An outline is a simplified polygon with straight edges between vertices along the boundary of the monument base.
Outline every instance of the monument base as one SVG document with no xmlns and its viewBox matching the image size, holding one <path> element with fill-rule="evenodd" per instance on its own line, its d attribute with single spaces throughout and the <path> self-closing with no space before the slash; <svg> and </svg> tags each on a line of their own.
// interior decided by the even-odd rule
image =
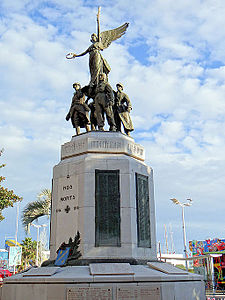
<svg viewBox="0 0 225 300">
<path fill-rule="evenodd" d="M 73 239 L 78 230 L 81 238 L 79 249 L 82 255 L 82 259 L 98 259 L 119 258 L 124 259 L 129 258 L 151 260 L 156 259 L 156 245 L 155 212 L 153 177 L 153 169 L 144 163 L 145 154 L 144 147 L 136 143 L 134 139 L 119 132 L 95 132 L 86 133 L 73 137 L 70 141 L 61 146 L 61 161 L 54 167 L 53 176 L 50 245 L 50 259 L 55 260 L 57 250 L 63 242 L 67 243 L 70 237 Z"/>
<path fill-rule="evenodd" d="M 86 266 L 50 267 L 34 268 L 24 273 L 18 274 L 4 280 L 2 297 L 1 300 L 22 300 L 27 299 L 38 300 L 82 300 L 86 299 L 111 300 L 115 299 L 120 300 L 132 299 L 145 300 L 205 300 L 204 283 L 202 276 L 186 272 L 166 263 L 155 262 L 151 262 L 146 265 L 131 265 L 128 263 L 99 263 Z"/>
<path fill-rule="evenodd" d="M 41 268 L 33 268 L 26 272 L 18 274 L 4 280 L 1 300 L 108 300 L 126 300 L 130 299 L 147 300 L 205 300 L 204 283 L 202 276 L 186 272 L 171 265 L 157 261 L 156 253 L 155 213 L 153 179 L 153 170 L 144 163 L 144 148 L 140 145 L 135 143 L 133 139 L 117 132 L 90 132 L 75 137 L 69 142 L 61 146 L 61 162 L 54 167 L 53 179 L 50 249 L 51 253 L 51 261 L 45 262 Z M 67 259 L 65 267 L 58 267 L 54 266 L 56 251 L 64 241 L 72 246 L 73 242 L 67 240 L 72 237 L 79 231 L 81 239 L 79 250 L 83 256 L 77 260 Z"/>
</svg>

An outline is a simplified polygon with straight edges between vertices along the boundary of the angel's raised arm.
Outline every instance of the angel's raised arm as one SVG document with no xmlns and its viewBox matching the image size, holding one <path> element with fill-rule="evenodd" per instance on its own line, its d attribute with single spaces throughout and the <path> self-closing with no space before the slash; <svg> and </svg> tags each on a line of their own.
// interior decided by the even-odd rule
<svg viewBox="0 0 225 300">
<path fill-rule="evenodd" d="M 76 54 L 76 57 L 78 57 L 86 55 L 88 52 L 89 54 L 89 47 L 88 49 L 80 54 Z"/>
<path fill-rule="evenodd" d="M 86 55 L 88 52 L 89 54 L 89 47 L 88 49 L 80 54 L 70 53 L 69 52 L 66 56 L 67 59 L 71 59 L 76 57 L 80 57 Z"/>
</svg>

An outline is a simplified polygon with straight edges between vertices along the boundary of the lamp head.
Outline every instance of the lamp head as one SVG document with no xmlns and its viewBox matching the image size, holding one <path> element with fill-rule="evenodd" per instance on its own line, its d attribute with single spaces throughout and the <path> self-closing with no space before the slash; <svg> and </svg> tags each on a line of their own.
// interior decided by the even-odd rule
<svg viewBox="0 0 225 300">
<path fill-rule="evenodd" d="M 178 205 L 179 204 L 180 204 L 179 200 L 175 199 L 177 198 L 172 198 L 169 200 L 173 201 L 173 203 Z"/>
<path fill-rule="evenodd" d="M 188 198 L 187 197 L 187 201 L 190 201 L 183 204 L 186 206 L 191 206 L 193 201 L 192 199 Z"/>
</svg>

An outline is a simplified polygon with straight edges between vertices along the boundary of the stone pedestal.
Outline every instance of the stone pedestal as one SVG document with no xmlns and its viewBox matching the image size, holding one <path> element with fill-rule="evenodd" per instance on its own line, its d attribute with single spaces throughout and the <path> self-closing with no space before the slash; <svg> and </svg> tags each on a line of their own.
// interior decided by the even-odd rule
<svg viewBox="0 0 225 300">
<path fill-rule="evenodd" d="M 51 225 L 51 238 L 50 243 L 51 259 L 55 259 L 56 251 L 62 242 L 67 242 L 70 237 L 73 237 L 78 229 L 81 235 L 81 244 L 80 249 L 83 259 L 100 258 L 117 258 L 156 259 L 155 212 L 152 169 L 144 163 L 144 148 L 140 145 L 136 144 L 133 139 L 120 133 L 112 132 L 90 132 L 72 138 L 70 142 L 62 145 L 60 163 L 54 167 Z M 146 187 L 148 207 L 138 207 L 137 182 L 142 180 L 142 175 Z M 104 193 L 109 193 L 113 194 L 108 200 L 104 198 Z M 102 187 L 108 184 L 114 187 Z M 146 208 L 150 211 L 146 214 Z M 100 222 L 99 227 L 96 225 Z"/>
<path fill-rule="evenodd" d="M 53 267 L 43 267 L 30 270 L 22 274 L 18 274 L 4 280 L 1 300 L 76 300 L 92 299 L 99 300 L 124 300 L 128 299 L 149 300 L 205 300 L 204 285 L 203 277 L 183 271 L 165 263 L 157 262 L 156 253 L 155 212 L 152 169 L 144 163 L 144 148 L 140 145 L 136 144 L 133 139 L 120 133 L 110 132 L 90 132 L 72 138 L 70 142 L 62 145 L 60 163 L 54 167 L 53 184 L 50 247 L 52 260 L 56 258 L 56 251 L 62 242 L 66 242 L 79 231 L 81 236 L 80 250 L 83 257 L 75 262 L 81 266 Z"/>
</svg>

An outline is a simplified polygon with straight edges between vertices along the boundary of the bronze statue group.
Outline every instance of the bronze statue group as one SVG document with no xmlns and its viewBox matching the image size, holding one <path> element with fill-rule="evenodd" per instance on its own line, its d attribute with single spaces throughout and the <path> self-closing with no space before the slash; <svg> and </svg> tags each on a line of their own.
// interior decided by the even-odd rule
<svg viewBox="0 0 225 300">
<path fill-rule="evenodd" d="M 124 130 L 127 135 L 130 136 L 130 132 L 134 130 L 130 116 L 130 112 L 132 108 L 129 97 L 123 92 L 123 86 L 120 82 L 116 86 L 117 90 L 114 92 L 108 81 L 108 75 L 111 69 L 107 61 L 102 56 L 100 52 L 109 46 L 111 42 L 121 37 L 126 31 L 129 24 L 126 23 L 116 29 L 105 31 L 100 34 L 100 25 L 99 21 L 100 11 L 100 7 L 97 16 L 97 30 L 98 34 L 93 33 L 91 36 L 92 45 L 87 50 L 80 54 L 69 53 L 65 58 L 69 59 L 82 56 L 89 54 L 89 67 L 91 79 L 89 85 L 83 87 L 83 89 L 79 83 L 74 83 L 73 87 L 75 90 L 70 109 L 66 117 L 66 120 L 71 119 L 72 124 L 78 136 L 80 133 L 80 128 L 86 128 L 86 131 L 95 130 L 104 131 L 105 115 L 109 126 L 109 131 L 121 131 L 121 124 L 123 124 Z M 90 99 L 94 100 L 90 103 L 88 103 Z"/>
<path fill-rule="evenodd" d="M 130 116 L 130 112 L 132 108 L 130 99 L 123 91 L 123 86 L 120 82 L 116 85 L 117 91 L 114 91 L 108 82 L 105 72 L 99 75 L 99 82 L 95 87 L 85 86 L 83 89 L 79 83 L 74 83 L 73 87 L 75 90 L 70 109 L 66 117 L 66 120 L 71 119 L 72 125 L 76 130 L 76 134 L 80 135 L 80 128 L 85 128 L 87 132 L 91 130 L 95 130 L 104 131 L 105 119 L 105 114 L 109 125 L 109 131 L 121 131 L 121 125 L 123 125 L 125 133 L 130 137 L 130 133 L 134 128 Z M 93 101 L 88 104 L 88 102 L 92 95 Z"/>
</svg>

